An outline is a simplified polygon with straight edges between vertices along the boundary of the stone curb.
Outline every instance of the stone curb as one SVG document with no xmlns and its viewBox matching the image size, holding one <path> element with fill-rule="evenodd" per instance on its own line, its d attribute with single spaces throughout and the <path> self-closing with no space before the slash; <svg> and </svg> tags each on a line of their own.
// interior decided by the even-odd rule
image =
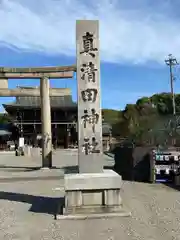
<svg viewBox="0 0 180 240">
<path fill-rule="evenodd" d="M 95 219 L 109 218 L 120 217 L 129 217 L 131 216 L 131 212 L 125 211 L 121 211 L 123 212 L 111 213 L 103 213 L 99 214 L 93 213 L 95 214 L 90 214 L 86 215 L 86 214 L 68 215 L 61 215 L 59 214 L 55 216 L 55 219 L 58 220 L 78 220 Z"/>
</svg>

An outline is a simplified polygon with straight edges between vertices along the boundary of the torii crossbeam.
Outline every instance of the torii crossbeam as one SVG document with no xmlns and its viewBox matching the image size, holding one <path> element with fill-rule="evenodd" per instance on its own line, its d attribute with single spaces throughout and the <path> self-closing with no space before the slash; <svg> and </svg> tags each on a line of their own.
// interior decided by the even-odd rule
<svg viewBox="0 0 180 240">
<path fill-rule="evenodd" d="M 27 68 L 12 68 L 0 67 L 0 96 L 6 97 L 13 96 L 41 96 L 41 111 L 42 133 L 42 167 L 46 167 L 51 168 L 52 166 L 52 141 L 51 136 L 52 138 L 51 127 L 51 113 L 50 100 L 50 96 L 60 96 L 68 94 L 66 90 L 58 89 L 50 89 L 49 84 L 49 78 L 61 79 L 64 78 L 73 78 L 74 74 L 76 70 L 76 66 L 72 66 L 56 67 L 49 67 Z M 19 88 L 13 89 L 8 89 L 8 79 L 28 79 L 36 78 L 34 79 L 40 78 L 40 89 L 23 89 Z"/>
</svg>

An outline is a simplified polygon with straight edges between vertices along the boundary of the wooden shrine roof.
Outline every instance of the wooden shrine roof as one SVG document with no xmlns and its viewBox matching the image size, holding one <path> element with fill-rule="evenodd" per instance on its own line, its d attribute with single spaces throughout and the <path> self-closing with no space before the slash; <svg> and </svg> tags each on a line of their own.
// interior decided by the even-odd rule
<svg viewBox="0 0 180 240">
<path fill-rule="evenodd" d="M 3 105 L 5 109 L 16 108 L 27 108 L 25 109 L 34 108 L 40 108 L 40 97 L 38 96 L 30 96 L 26 97 L 22 96 L 24 97 L 16 97 L 16 100 L 10 103 L 4 104 Z M 50 103 L 52 108 L 76 108 L 77 106 L 77 105 L 74 101 L 73 103 L 71 92 L 69 95 L 59 96 L 51 96 L 50 99 Z"/>
</svg>

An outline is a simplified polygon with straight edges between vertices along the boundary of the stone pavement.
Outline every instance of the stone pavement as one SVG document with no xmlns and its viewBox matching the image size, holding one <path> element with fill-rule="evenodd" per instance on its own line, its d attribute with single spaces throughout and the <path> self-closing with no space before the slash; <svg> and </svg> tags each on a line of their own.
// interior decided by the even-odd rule
<svg viewBox="0 0 180 240">
<path fill-rule="evenodd" d="M 78 172 L 78 161 L 77 150 L 57 150 L 53 155 L 53 169 L 49 170 L 45 169 L 40 169 L 42 165 L 41 160 L 41 156 L 31 157 L 20 156 L 16 156 L 12 152 L 0 153 L 0 181 L 16 181 L 21 180 L 42 179 L 48 178 L 49 179 L 58 179 L 63 177 L 64 173 L 73 172 Z M 113 159 L 107 156 L 104 156 L 104 165 L 108 167 L 113 166 L 114 162 Z"/>
<path fill-rule="evenodd" d="M 30 180 L 24 177 L 25 180 L 13 181 L 13 176 L 11 182 L 0 180 L 0 239 L 4 239 L 8 240 L 12 239 L 17 240 L 45 239 L 82 240 L 86 239 L 89 240 L 93 239 L 98 240 L 117 240 L 121 239 L 126 240 L 134 240 L 138 239 L 147 240 L 161 240 L 180 239 L 180 195 L 178 191 L 161 184 L 154 185 L 141 183 L 128 182 L 124 182 L 122 194 L 123 200 L 132 213 L 132 217 L 124 218 L 116 218 L 89 220 L 61 220 L 55 221 L 53 216 L 57 206 L 57 202 L 61 201 L 64 195 L 63 188 L 63 175 L 64 169 L 75 169 L 77 162 L 77 152 L 68 151 L 63 151 L 55 153 L 54 164 L 57 164 L 57 171 L 63 171 L 59 175 L 59 179 L 48 179 L 49 172 L 46 170 L 46 179 L 39 178 Z M 10 177 L 15 170 L 20 176 L 26 168 L 40 166 L 40 159 L 35 159 L 31 160 L 23 157 L 5 156 L 0 155 L 0 173 Z M 112 160 L 105 158 L 106 165 L 112 165 Z M 52 189 L 58 187 L 63 189 L 60 191 L 53 191 Z M 13 167 L 8 169 L 7 166 Z M 1 167 L 6 165 L 6 168 Z"/>
</svg>

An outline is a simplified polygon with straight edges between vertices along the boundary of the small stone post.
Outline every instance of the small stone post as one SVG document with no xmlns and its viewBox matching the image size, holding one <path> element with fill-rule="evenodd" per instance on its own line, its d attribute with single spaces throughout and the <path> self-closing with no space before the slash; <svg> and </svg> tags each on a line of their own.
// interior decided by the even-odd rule
<svg viewBox="0 0 180 240">
<path fill-rule="evenodd" d="M 40 79 L 40 87 L 41 105 L 41 115 L 42 133 L 42 167 L 49 168 L 53 167 L 52 166 L 52 143 L 51 124 L 51 110 L 49 92 L 49 78 L 45 77 Z"/>
<path fill-rule="evenodd" d="M 100 87 L 100 69 L 99 46 L 99 24 L 98 20 L 93 21 L 85 20 L 80 20 L 76 22 L 76 32 L 77 66 L 77 74 L 78 96 L 78 127 L 79 155 L 78 153 L 79 161 L 79 173 L 98 173 L 103 172 L 103 166 L 102 143 L 102 125 Z"/>
</svg>

